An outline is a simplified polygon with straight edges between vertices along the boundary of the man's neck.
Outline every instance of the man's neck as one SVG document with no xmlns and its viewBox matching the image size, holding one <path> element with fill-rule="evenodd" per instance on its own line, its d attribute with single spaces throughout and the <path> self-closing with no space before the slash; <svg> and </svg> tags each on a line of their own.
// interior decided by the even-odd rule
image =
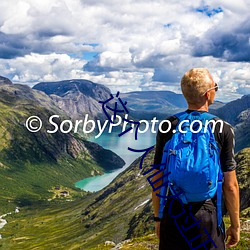
<svg viewBox="0 0 250 250">
<path fill-rule="evenodd" d="M 188 103 L 188 109 L 191 110 L 204 111 L 208 112 L 208 105 L 206 102 L 204 105 L 200 105 L 192 104 Z"/>
</svg>

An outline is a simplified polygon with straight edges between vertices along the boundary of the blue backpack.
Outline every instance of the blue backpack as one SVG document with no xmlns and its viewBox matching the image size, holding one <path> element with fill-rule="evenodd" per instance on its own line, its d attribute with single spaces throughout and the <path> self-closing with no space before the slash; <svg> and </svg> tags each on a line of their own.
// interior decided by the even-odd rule
<svg viewBox="0 0 250 250">
<path fill-rule="evenodd" d="M 220 157 L 219 150 L 214 135 L 210 126 L 207 121 L 217 117 L 207 112 L 201 113 L 197 111 L 190 112 L 192 113 L 183 112 L 175 115 L 179 120 L 172 137 L 165 145 L 161 164 L 161 168 L 164 172 L 164 177 L 163 182 L 168 184 L 162 186 L 160 192 L 160 202 L 159 217 L 163 218 L 163 212 L 166 202 L 165 197 L 169 188 L 173 194 L 180 193 L 178 196 L 184 204 L 191 202 L 200 202 L 214 197 L 217 192 L 217 212 L 218 226 L 221 226 L 222 218 L 221 208 L 222 190 L 222 181 L 223 177 L 220 164 Z"/>
</svg>

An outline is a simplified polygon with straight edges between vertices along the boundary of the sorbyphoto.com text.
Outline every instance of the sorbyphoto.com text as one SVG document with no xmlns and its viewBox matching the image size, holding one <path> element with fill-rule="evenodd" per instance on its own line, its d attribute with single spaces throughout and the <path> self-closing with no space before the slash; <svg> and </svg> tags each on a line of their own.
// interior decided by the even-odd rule
<svg viewBox="0 0 250 250">
<path fill-rule="evenodd" d="M 52 129 L 47 129 L 47 133 L 53 134 L 59 131 L 62 133 L 83 133 L 85 134 L 96 133 L 95 138 L 99 138 L 104 132 L 112 133 L 114 128 L 120 128 L 122 133 L 126 130 L 128 126 L 133 128 L 128 132 L 133 133 L 136 127 L 132 120 L 127 121 L 128 119 L 128 114 L 125 115 L 125 120 L 120 116 L 117 114 L 114 120 L 114 116 L 111 117 L 112 123 L 108 120 L 102 122 L 99 120 L 95 120 L 89 119 L 89 115 L 87 113 L 83 119 L 72 121 L 68 119 L 64 120 L 59 124 L 55 121 L 61 118 L 59 115 L 53 115 L 49 117 L 47 122 L 52 125 Z M 192 133 L 199 133 L 204 125 L 204 132 L 208 131 L 207 130 L 208 126 L 210 126 L 213 133 L 218 122 L 220 125 L 219 133 L 222 133 L 223 128 L 223 124 L 222 120 L 207 120 L 204 124 L 199 120 L 195 120 L 188 124 L 188 120 L 184 120 L 179 123 L 177 128 L 172 131 L 175 133 L 178 131 L 181 133 L 186 133 L 185 127 L 188 125 Z M 137 132 L 141 134 L 145 133 L 150 130 L 152 134 L 153 133 L 157 133 L 158 129 L 162 133 L 168 133 L 171 129 L 172 125 L 169 120 L 164 120 L 160 121 L 155 117 L 150 120 L 140 120 Z M 26 121 L 25 126 L 29 131 L 34 133 L 40 131 L 42 127 L 44 122 L 37 116 L 30 116 Z"/>
</svg>

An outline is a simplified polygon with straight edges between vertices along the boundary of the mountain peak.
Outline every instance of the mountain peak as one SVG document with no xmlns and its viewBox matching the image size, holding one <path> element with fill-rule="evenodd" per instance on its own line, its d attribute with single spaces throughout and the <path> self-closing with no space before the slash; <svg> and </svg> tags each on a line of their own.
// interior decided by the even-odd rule
<svg viewBox="0 0 250 250">
<path fill-rule="evenodd" d="M 8 78 L 1 76 L 0 77 L 0 84 L 13 84 Z"/>
<path fill-rule="evenodd" d="M 87 96 L 91 97 L 96 100 L 101 100 L 106 99 L 107 95 L 103 99 L 103 94 L 110 94 L 110 90 L 108 88 L 101 84 L 94 83 L 90 81 L 81 79 L 73 79 L 69 80 L 65 80 L 56 82 L 43 82 L 39 83 L 32 88 L 38 90 L 39 90 L 44 92 L 49 95 L 54 94 L 58 96 L 63 97 L 69 94 L 70 93 L 74 93 L 78 92 L 82 93 L 86 96 Z"/>
<path fill-rule="evenodd" d="M 32 88 L 43 92 L 50 96 L 54 102 L 56 102 L 58 107 L 66 112 L 70 117 L 74 119 L 78 119 L 88 113 L 91 119 L 105 119 L 105 115 L 104 115 L 102 110 L 102 106 L 99 101 L 107 100 L 110 96 L 111 93 L 109 89 L 103 85 L 91 82 L 91 81 L 79 79 L 74 79 L 70 80 L 67 80 L 55 82 L 43 82 L 39 83 Z"/>
</svg>

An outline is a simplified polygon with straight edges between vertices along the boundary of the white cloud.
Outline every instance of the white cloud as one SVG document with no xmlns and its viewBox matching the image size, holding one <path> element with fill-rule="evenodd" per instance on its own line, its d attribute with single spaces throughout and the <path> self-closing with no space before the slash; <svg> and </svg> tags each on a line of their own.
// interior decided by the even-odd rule
<svg viewBox="0 0 250 250">
<path fill-rule="evenodd" d="M 8 12 L 7 17 L 3 25 L 1 26 L 0 31 L 10 34 L 28 33 L 30 34 L 42 31 L 47 32 L 62 32 L 66 30 L 70 30 L 71 26 L 71 13 L 63 1 L 51 1 L 43 0 L 45 1 L 31 0 L 10 0 L 8 5 L 1 3 L 0 6 L 2 9 L 2 4 L 4 4 L 4 11 Z"/>
<path fill-rule="evenodd" d="M 179 81 L 184 72 L 193 67 L 207 67 L 219 81 L 220 87 L 226 95 L 218 93 L 218 97 L 227 100 L 248 92 L 249 88 L 249 62 L 229 62 L 225 61 L 233 57 L 234 50 L 228 50 L 220 44 L 216 44 L 217 41 L 225 41 L 214 39 L 220 34 L 236 32 L 244 20 L 248 20 L 250 3 L 246 0 L 232 1 L 213 0 L 209 1 L 195 0 L 180 2 L 173 0 L 166 1 L 162 0 L 151 1 L 147 0 L 130 1 L 106 0 L 99 1 L 91 0 L 11 0 L 0 2 L 0 41 L 1 57 L 7 59 L 1 59 L 1 74 L 11 77 L 15 82 L 27 83 L 31 84 L 38 81 L 59 80 L 73 78 L 85 78 L 109 86 L 113 92 L 117 91 L 165 89 L 179 91 Z M 86 64 L 82 54 L 87 51 L 99 53 L 92 61 Z M 193 56 L 195 49 L 206 52 L 211 48 L 215 50 L 214 54 L 215 58 L 208 54 Z M 215 53 L 220 47 L 223 59 Z M 212 10 L 220 8 L 224 11 L 216 14 Z M 196 11 L 198 8 L 205 11 Z"/>
<path fill-rule="evenodd" d="M 140 72 L 132 72 L 114 71 L 97 75 L 92 74 L 87 72 L 83 72 L 82 70 L 78 70 L 78 71 L 73 70 L 71 73 L 71 78 L 80 78 L 89 80 L 98 83 L 103 84 L 109 87 L 112 93 L 116 93 L 118 91 L 122 92 L 139 91 L 144 90 L 143 85 L 142 87 L 142 82 L 151 82 L 151 79 L 153 75 L 153 71 L 149 72 L 142 73 Z"/>
<path fill-rule="evenodd" d="M 15 59 L 8 60 L 6 64 L 6 60 L 0 59 L 2 65 L 2 74 L 12 75 L 11 79 L 15 83 L 25 83 L 31 85 L 38 82 L 43 81 L 55 81 L 72 78 L 73 73 L 75 69 L 80 70 L 86 61 L 78 59 L 72 58 L 66 54 L 58 54 L 54 53 L 47 55 L 42 55 L 33 53 L 23 57 L 19 57 Z"/>
</svg>

